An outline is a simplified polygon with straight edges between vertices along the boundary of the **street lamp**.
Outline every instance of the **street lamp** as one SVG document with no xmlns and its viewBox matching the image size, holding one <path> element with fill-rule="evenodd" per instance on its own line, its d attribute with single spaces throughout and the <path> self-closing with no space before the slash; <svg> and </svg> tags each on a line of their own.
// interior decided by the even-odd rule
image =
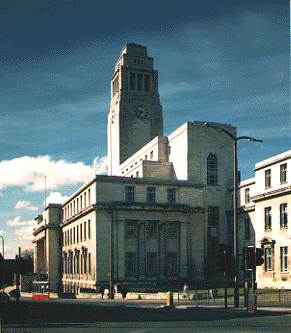
<svg viewBox="0 0 291 333">
<path fill-rule="evenodd" d="M 234 142 L 234 199 L 234 254 L 234 265 L 235 275 L 234 280 L 235 278 L 234 299 L 234 305 L 237 309 L 239 306 L 239 296 L 238 273 L 238 235 L 237 214 L 237 185 L 238 181 L 237 178 L 238 174 L 237 159 L 237 141 L 240 140 L 245 139 L 249 141 L 258 142 L 262 143 L 263 141 L 262 140 L 258 140 L 247 136 L 236 137 L 231 133 L 223 128 L 217 127 L 209 124 L 205 122 L 204 125 L 210 127 L 214 129 L 220 130 L 229 136 Z"/>
<path fill-rule="evenodd" d="M 0 236 L 2 239 L 2 249 L 3 265 L 2 269 L 3 271 L 3 294 L 5 291 L 5 280 L 4 282 L 5 274 L 5 264 L 4 249 L 4 237 L 0 235 Z"/>
</svg>

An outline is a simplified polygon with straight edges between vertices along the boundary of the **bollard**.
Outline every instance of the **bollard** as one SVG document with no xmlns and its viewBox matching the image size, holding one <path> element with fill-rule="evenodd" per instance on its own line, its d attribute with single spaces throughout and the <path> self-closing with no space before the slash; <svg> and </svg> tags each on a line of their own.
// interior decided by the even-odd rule
<svg viewBox="0 0 291 333">
<path fill-rule="evenodd" d="M 173 306 L 173 292 L 169 291 L 167 294 L 167 306 Z"/>
</svg>

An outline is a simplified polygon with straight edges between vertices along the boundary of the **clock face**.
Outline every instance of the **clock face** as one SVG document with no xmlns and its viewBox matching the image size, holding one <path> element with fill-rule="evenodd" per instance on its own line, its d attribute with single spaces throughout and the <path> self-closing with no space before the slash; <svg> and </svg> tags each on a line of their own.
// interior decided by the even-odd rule
<svg viewBox="0 0 291 333">
<path fill-rule="evenodd" d="M 140 106 L 135 109 L 135 114 L 137 118 L 143 120 L 147 118 L 148 116 L 148 109 L 147 111 L 144 107 Z"/>
</svg>

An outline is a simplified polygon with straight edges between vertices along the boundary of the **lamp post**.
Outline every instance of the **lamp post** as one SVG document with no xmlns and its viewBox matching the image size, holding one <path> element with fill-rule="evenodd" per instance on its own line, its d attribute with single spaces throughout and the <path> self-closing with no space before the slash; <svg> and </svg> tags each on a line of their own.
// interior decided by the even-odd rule
<svg viewBox="0 0 291 333">
<path fill-rule="evenodd" d="M 3 271 L 3 294 L 5 291 L 5 280 L 4 282 L 5 274 L 5 264 L 4 249 L 4 237 L 0 235 L 0 236 L 2 239 L 2 249 L 3 265 L 2 269 Z"/>
<path fill-rule="evenodd" d="M 204 123 L 204 125 L 212 128 L 218 130 L 220 130 L 229 136 L 234 142 L 234 199 L 234 223 L 233 221 L 234 229 L 234 245 L 233 243 L 234 251 L 234 270 L 235 274 L 234 278 L 235 282 L 234 295 L 234 305 L 237 309 L 239 306 L 239 296 L 238 273 L 239 269 L 238 256 L 238 230 L 237 215 L 238 217 L 237 210 L 237 185 L 238 181 L 237 176 L 238 176 L 237 155 L 237 141 L 240 140 L 245 139 L 249 141 L 258 142 L 262 143 L 264 141 L 259 140 L 246 136 L 236 137 L 231 133 L 223 128 L 217 127 L 207 123 Z"/>
</svg>

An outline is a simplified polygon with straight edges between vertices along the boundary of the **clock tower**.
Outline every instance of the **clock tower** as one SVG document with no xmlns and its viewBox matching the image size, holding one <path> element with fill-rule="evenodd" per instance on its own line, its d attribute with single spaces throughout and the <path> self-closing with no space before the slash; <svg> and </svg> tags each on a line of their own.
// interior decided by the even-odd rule
<svg viewBox="0 0 291 333">
<path fill-rule="evenodd" d="M 158 72 L 153 69 L 153 58 L 147 56 L 147 48 L 135 43 L 129 43 L 123 49 L 115 67 L 115 71 L 111 79 L 111 97 L 110 110 L 108 118 L 108 175 L 118 175 L 119 165 L 121 164 L 145 145 L 157 136 L 163 136 L 163 123 L 162 108 L 160 102 L 158 90 Z"/>
</svg>

